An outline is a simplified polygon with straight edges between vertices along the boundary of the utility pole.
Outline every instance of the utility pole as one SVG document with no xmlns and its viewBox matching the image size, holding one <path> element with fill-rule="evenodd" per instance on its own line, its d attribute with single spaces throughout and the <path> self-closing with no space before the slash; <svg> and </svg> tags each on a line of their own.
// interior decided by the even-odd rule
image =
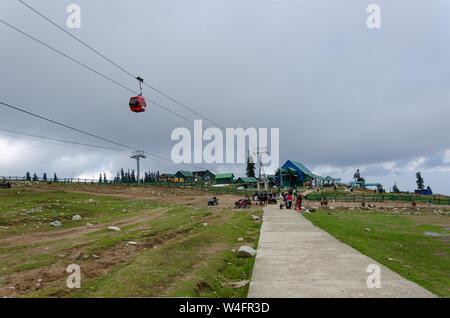
<svg viewBox="0 0 450 318">
<path fill-rule="evenodd" d="M 141 158 L 145 159 L 147 157 L 143 154 L 145 153 L 142 151 L 136 150 L 138 151 L 134 151 L 130 157 L 130 158 L 135 159 L 136 159 L 137 163 L 137 182 L 140 183 L 140 160 Z"/>
<path fill-rule="evenodd" d="M 280 175 L 280 192 L 283 187 L 283 183 L 282 170 L 282 166 L 280 166 L 280 171 L 279 169 Z"/>
<path fill-rule="evenodd" d="M 267 147 L 264 147 L 262 151 L 260 148 L 256 148 L 256 151 L 253 153 L 257 155 L 257 160 L 259 163 L 259 171 L 258 175 L 257 190 L 259 194 L 260 192 L 260 184 L 262 180 L 261 177 L 262 162 L 260 157 L 262 153 L 268 153 Z M 267 184 L 265 181 L 265 189 L 267 192 Z"/>
</svg>

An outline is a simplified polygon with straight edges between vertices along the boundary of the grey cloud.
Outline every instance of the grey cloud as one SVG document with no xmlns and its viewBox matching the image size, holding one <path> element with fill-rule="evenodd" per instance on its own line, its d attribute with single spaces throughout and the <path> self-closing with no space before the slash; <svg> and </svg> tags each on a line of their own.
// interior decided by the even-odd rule
<svg viewBox="0 0 450 318">
<path fill-rule="evenodd" d="M 448 119 L 450 115 L 450 77 L 448 29 L 448 2 L 444 0 L 378 1 L 382 9 L 382 29 L 370 30 L 365 27 L 366 6 L 374 1 L 314 1 L 280 2 L 191 0 L 187 1 L 98 1 L 78 0 L 82 10 L 82 28 L 70 31 L 153 85 L 161 89 L 226 127 L 280 127 L 280 161 L 293 158 L 311 166 L 332 166 L 340 168 L 377 165 L 383 162 L 396 161 L 400 167 L 415 158 L 441 152 L 450 148 Z M 193 129 L 191 125 L 151 104 L 147 113 L 137 115 L 130 112 L 127 105 L 130 93 L 0 25 L 0 36 L 3 44 L 0 53 L 0 99 L 129 145 L 169 157 L 173 142 L 169 140 L 172 129 L 183 126 Z M 138 83 L 63 34 L 15 1 L 1 1 L 0 8 L 4 19 L 101 71 L 134 90 Z M 95 141 L 5 109 L 0 109 L 0 127 L 12 129 L 20 128 L 33 133 L 91 142 Z M 28 0 L 30 4 L 64 25 L 67 14 L 64 9 L 73 1 Z M 199 118 L 145 87 L 144 94 L 190 120 Z M 25 170 L 26 164 L 18 162 L 11 166 L 0 166 L 0 174 Z M 244 174 L 243 167 L 214 165 L 213 168 Z M 110 159 L 114 166 L 134 166 L 133 161 L 125 159 Z M 77 174 L 90 169 L 87 164 L 85 168 L 67 168 L 67 174 Z M 39 166 L 47 163 L 48 157 L 37 156 L 34 165 Z M 62 148 L 43 147 L 54 157 Z M 371 173 L 384 176 L 386 172 L 374 167 Z M 438 158 L 430 158 L 426 165 L 436 165 Z M 93 170 L 101 156 L 92 160 Z"/>
</svg>

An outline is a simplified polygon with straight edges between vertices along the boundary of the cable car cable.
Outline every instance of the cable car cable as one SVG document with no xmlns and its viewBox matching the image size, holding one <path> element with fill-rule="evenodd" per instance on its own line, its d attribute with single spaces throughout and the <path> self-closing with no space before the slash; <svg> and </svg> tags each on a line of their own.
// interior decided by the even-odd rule
<svg viewBox="0 0 450 318">
<path fill-rule="evenodd" d="M 138 151 L 138 149 L 124 144 L 119 142 L 114 141 L 79 129 L 60 122 L 40 115 L 12 105 L 4 102 L 0 100 L 0 106 L 8 107 L 9 108 L 29 115 L 52 123 L 74 131 L 87 135 L 91 137 L 95 138 L 117 145 L 131 150 Z M 150 156 L 155 157 L 171 162 L 175 165 L 172 160 L 156 154 L 146 151 L 144 152 Z M 187 165 L 186 163 L 182 165 Z"/>
<path fill-rule="evenodd" d="M 23 31 L 15 27 L 1 19 L 0 18 L 0 22 L 9 27 L 22 34 L 44 46 L 57 53 L 61 55 L 75 63 L 85 68 L 111 82 L 135 94 L 137 94 L 135 91 L 128 87 L 101 73 L 97 71 L 91 67 L 77 60 L 57 49 L 34 37 Z M 182 119 L 190 124 L 194 124 L 193 122 L 185 117 L 154 101 L 146 97 L 142 97 L 144 98 L 153 104 L 159 107 L 181 119 Z"/>
<path fill-rule="evenodd" d="M 42 13 L 32 7 L 23 1 L 21 0 L 16 0 L 34 12 L 59 29 L 83 45 L 119 69 L 133 78 L 137 79 L 137 77 L 118 64 L 113 61 L 88 44 L 60 26 L 55 22 Z M 225 130 L 225 128 L 221 125 L 212 120 L 196 111 L 178 100 L 172 97 L 166 93 L 160 90 L 155 87 L 144 82 L 143 84 L 148 87 L 155 91 L 161 95 L 167 98 L 186 109 L 199 116 L 220 128 Z"/>
</svg>

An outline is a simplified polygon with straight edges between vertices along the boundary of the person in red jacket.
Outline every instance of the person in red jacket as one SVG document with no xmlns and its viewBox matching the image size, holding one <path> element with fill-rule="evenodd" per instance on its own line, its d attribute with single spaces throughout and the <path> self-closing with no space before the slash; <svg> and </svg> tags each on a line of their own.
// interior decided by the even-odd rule
<svg viewBox="0 0 450 318">
<path fill-rule="evenodd" d="M 293 197 L 292 192 L 293 194 L 292 189 L 290 189 L 288 193 L 287 199 L 287 203 L 286 207 L 287 209 L 291 209 Z"/>
</svg>

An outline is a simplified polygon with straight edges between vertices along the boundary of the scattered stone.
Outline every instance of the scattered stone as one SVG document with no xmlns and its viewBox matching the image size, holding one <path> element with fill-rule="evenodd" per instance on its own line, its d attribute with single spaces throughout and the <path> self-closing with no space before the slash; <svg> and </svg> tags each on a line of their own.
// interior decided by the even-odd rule
<svg viewBox="0 0 450 318">
<path fill-rule="evenodd" d="M 203 223 L 203 226 L 207 226 L 209 224 L 207 223 Z"/>
<path fill-rule="evenodd" d="M 86 259 L 87 259 L 91 256 L 88 255 L 85 255 L 81 258 Z"/>
<path fill-rule="evenodd" d="M 424 232 L 424 235 L 429 236 L 449 236 L 450 234 L 442 233 L 428 232 Z"/>
<path fill-rule="evenodd" d="M 234 288 L 240 288 L 246 286 L 249 282 L 249 280 L 244 280 L 242 281 L 233 283 L 230 285 Z"/>
<path fill-rule="evenodd" d="M 42 279 L 38 279 L 38 282 L 42 282 Z"/>
<path fill-rule="evenodd" d="M 35 290 L 37 290 L 41 288 L 41 284 L 40 283 L 36 283 L 35 286 Z"/>
<path fill-rule="evenodd" d="M 244 240 L 244 238 L 240 237 L 236 240 L 239 242 L 243 242 Z"/>
<path fill-rule="evenodd" d="M 5 279 L 5 278 L 0 276 L 0 282 L 4 281 Z"/>
<path fill-rule="evenodd" d="M 56 220 L 50 223 L 51 226 L 58 227 L 62 226 L 62 223 L 60 221 Z"/>
<path fill-rule="evenodd" d="M 99 257 L 98 255 L 93 254 L 92 257 L 96 259 L 100 258 Z"/>
<path fill-rule="evenodd" d="M 111 230 L 115 231 L 119 231 L 122 230 L 118 227 L 114 226 L 109 226 L 108 229 Z"/>
<path fill-rule="evenodd" d="M 131 241 L 127 242 L 128 245 L 137 245 L 137 242 Z"/>
<path fill-rule="evenodd" d="M 74 215 L 72 218 L 73 221 L 78 221 L 82 219 L 83 218 L 79 215 Z"/>
<path fill-rule="evenodd" d="M 261 218 L 259 216 L 251 215 L 251 219 L 254 220 L 258 220 Z"/>
<path fill-rule="evenodd" d="M 394 261 L 396 259 L 392 258 L 389 257 L 388 260 L 390 261 Z"/>
<path fill-rule="evenodd" d="M 238 257 L 247 258 L 252 257 L 256 255 L 256 252 L 252 247 L 248 246 L 244 246 L 246 245 L 242 246 L 241 246 L 238 251 Z"/>
<path fill-rule="evenodd" d="M 82 253 L 81 252 L 77 252 L 73 254 L 70 256 L 70 259 L 75 260 L 77 260 L 81 258 Z"/>
<path fill-rule="evenodd" d="M 370 232 L 372 230 L 369 228 L 365 228 L 365 230 L 366 232 Z"/>
<path fill-rule="evenodd" d="M 86 202 L 90 204 L 95 203 L 95 200 L 94 199 L 90 199 L 87 201 Z"/>
<path fill-rule="evenodd" d="M 90 226 L 89 227 L 94 225 L 90 223 L 87 223 L 86 226 Z"/>
</svg>

